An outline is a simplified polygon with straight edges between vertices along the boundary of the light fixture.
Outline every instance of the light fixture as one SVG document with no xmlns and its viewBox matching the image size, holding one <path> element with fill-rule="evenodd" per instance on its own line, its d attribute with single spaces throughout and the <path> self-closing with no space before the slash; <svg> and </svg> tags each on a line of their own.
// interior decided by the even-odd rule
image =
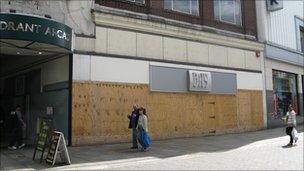
<svg viewBox="0 0 304 171">
<path fill-rule="evenodd" d="M 45 14 L 45 17 L 51 19 L 52 19 L 51 15 Z"/>
<path fill-rule="evenodd" d="M 38 52 L 39 55 L 43 54 L 41 53 L 43 52 Z"/>
<path fill-rule="evenodd" d="M 9 12 L 12 13 L 16 13 L 16 10 L 14 9 L 10 9 Z"/>
<path fill-rule="evenodd" d="M 21 52 L 17 52 L 18 56 L 20 53 Z"/>
</svg>

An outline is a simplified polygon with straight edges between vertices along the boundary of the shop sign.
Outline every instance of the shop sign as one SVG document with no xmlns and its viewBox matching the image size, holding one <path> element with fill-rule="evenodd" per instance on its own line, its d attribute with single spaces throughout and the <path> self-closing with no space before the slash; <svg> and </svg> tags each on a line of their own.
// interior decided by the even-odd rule
<svg viewBox="0 0 304 171">
<path fill-rule="evenodd" d="M 189 70 L 188 73 L 188 79 L 189 91 L 207 91 L 207 92 L 211 91 L 212 83 L 211 74 L 210 72 L 206 72 L 200 71 Z"/>
<path fill-rule="evenodd" d="M 3 39 L 11 39 L 20 40 L 33 41 L 43 43 L 50 44 L 64 48 L 68 50 L 72 50 L 71 49 L 72 29 L 69 27 L 63 24 L 49 19 L 25 15 L 14 14 L 0 13 L 0 33 L 1 31 L 0 38 Z"/>
<path fill-rule="evenodd" d="M 54 166 L 57 160 L 57 156 L 59 155 L 62 162 L 69 165 L 71 163 L 68 151 L 64 137 L 63 133 L 62 132 L 54 131 L 52 135 L 49 147 L 48 153 L 46 158 L 46 162 Z"/>
<path fill-rule="evenodd" d="M 266 0 L 266 4 L 268 12 L 269 11 L 275 11 L 283 9 L 283 0 Z"/>
</svg>

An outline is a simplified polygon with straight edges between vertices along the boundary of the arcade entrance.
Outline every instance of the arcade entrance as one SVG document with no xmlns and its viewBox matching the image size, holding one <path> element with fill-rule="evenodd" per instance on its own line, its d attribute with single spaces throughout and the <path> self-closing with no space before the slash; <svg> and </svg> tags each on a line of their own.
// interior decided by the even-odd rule
<svg viewBox="0 0 304 171">
<path fill-rule="evenodd" d="M 25 16 L 14 14 L 0 14 L 1 24 L 0 55 L 0 93 L 1 135 L 1 147 L 7 146 L 10 138 L 11 123 L 10 122 L 10 113 L 14 110 L 17 105 L 21 105 L 23 119 L 26 123 L 26 127 L 23 131 L 23 136 L 24 142 L 28 145 L 33 145 L 39 123 L 39 118 L 44 117 L 52 117 L 54 120 L 54 128 L 64 133 L 65 138 L 70 139 L 70 82 L 71 78 L 70 65 L 72 57 L 71 51 L 71 38 L 67 39 L 68 36 L 71 37 L 72 32 L 70 28 L 64 25 L 51 20 L 30 16 Z M 55 33 L 65 34 L 64 39 L 56 34 L 39 34 L 39 32 L 43 33 L 50 28 Z M 40 30 L 31 32 L 31 21 L 35 22 L 35 25 L 39 25 Z M 19 30 L 15 28 L 8 29 L 4 23 L 15 23 L 9 25 L 18 25 Z M 27 33 L 23 26 L 28 27 Z"/>
</svg>

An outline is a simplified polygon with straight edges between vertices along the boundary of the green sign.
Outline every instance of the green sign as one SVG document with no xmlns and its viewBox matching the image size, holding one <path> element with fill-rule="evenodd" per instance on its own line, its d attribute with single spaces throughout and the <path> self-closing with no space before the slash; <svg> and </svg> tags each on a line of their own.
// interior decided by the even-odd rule
<svg viewBox="0 0 304 171">
<path fill-rule="evenodd" d="M 0 39 L 10 39 L 21 40 L 32 41 L 49 44 L 64 48 L 70 51 L 71 49 L 72 29 L 66 25 L 46 18 L 15 14 L 0 13 Z"/>
<path fill-rule="evenodd" d="M 40 127 L 36 138 L 36 142 L 33 157 L 33 161 L 35 158 L 37 150 L 41 152 L 40 162 L 42 162 L 45 149 L 46 149 L 47 143 L 49 139 L 50 133 L 53 127 L 52 125 L 53 121 L 51 118 L 41 118 L 40 121 Z"/>
<path fill-rule="evenodd" d="M 49 132 L 48 133 L 49 128 L 49 124 L 47 120 L 42 120 L 41 124 L 41 128 L 38 135 L 37 145 L 36 149 L 37 147 L 37 150 L 42 151 L 44 150 L 46 141 L 47 141 L 47 137 Z"/>
</svg>

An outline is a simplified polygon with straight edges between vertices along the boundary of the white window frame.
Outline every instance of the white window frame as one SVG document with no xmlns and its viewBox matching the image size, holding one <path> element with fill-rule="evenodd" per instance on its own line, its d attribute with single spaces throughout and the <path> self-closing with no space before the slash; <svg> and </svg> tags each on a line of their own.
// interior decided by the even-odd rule
<svg viewBox="0 0 304 171">
<path fill-rule="evenodd" d="M 223 20 L 222 19 L 221 8 L 222 8 L 221 4 L 222 0 L 220 0 L 216 1 L 220 4 L 218 4 L 219 8 L 218 6 L 219 10 L 219 12 L 218 16 L 219 14 L 219 19 L 215 19 L 221 22 L 235 25 L 240 26 L 242 26 L 243 22 L 242 24 L 242 9 L 241 0 L 240 1 L 240 24 L 237 24 L 236 21 L 236 1 L 238 0 L 234 0 L 234 21 L 236 22 L 231 22 Z M 215 0 L 214 2 L 216 2 Z"/>
<path fill-rule="evenodd" d="M 200 15 L 199 4 L 199 0 L 196 0 L 197 5 L 198 9 L 197 8 L 198 14 L 193 14 L 192 11 L 192 4 L 191 0 L 189 0 L 190 4 L 190 13 L 189 13 L 175 9 L 174 10 L 173 0 L 169 0 L 171 1 L 171 9 L 168 10 L 170 10 L 186 14 L 195 16 L 199 16 Z"/>
<path fill-rule="evenodd" d="M 295 16 L 295 22 L 296 36 L 297 46 L 297 50 L 302 53 L 304 53 L 304 52 L 301 52 L 302 49 L 301 44 L 300 31 L 300 27 L 303 27 L 304 29 L 304 20 L 299 17 Z"/>
<path fill-rule="evenodd" d="M 302 34 L 304 35 L 304 27 L 300 26 L 299 31 L 300 29 L 300 50 L 303 54 L 304 52 L 304 43 L 302 43 L 301 38 L 301 32 L 303 32 Z M 303 37 L 303 42 L 304 40 L 304 36 Z"/>
</svg>

